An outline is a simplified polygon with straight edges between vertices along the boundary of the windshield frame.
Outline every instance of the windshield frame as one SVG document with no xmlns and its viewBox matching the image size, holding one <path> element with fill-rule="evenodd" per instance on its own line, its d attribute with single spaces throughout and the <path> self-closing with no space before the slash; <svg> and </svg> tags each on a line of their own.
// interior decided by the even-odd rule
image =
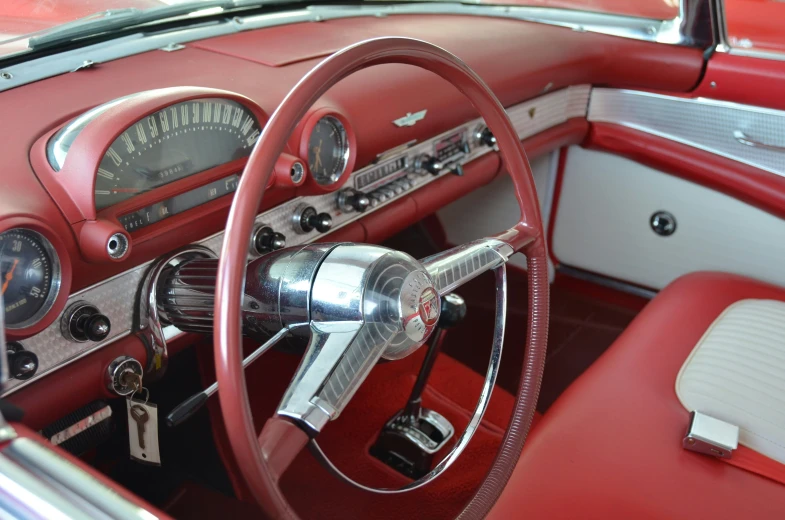
<svg viewBox="0 0 785 520">
<path fill-rule="evenodd" d="M 567 27 L 579 32 L 591 32 L 638 40 L 706 49 L 714 44 L 714 30 L 711 24 L 711 0 L 680 0 L 679 16 L 669 21 L 551 7 L 479 4 L 474 0 L 458 2 L 448 0 L 359 2 L 314 2 L 310 0 L 261 0 L 254 2 L 245 2 L 232 9 L 197 17 L 181 16 L 156 22 L 147 21 L 112 33 L 103 32 L 89 37 L 80 37 L 61 46 L 48 46 L 39 50 L 0 58 L 0 92 L 54 75 L 71 72 L 116 59 L 154 50 L 174 51 L 193 41 L 266 27 L 353 17 L 381 17 L 395 15 L 459 15 L 495 17 Z"/>
</svg>

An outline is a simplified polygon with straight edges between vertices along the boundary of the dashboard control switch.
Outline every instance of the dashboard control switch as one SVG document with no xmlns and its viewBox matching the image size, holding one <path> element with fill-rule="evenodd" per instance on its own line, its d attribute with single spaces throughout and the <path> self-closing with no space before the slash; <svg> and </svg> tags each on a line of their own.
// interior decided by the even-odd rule
<svg viewBox="0 0 785 520">
<path fill-rule="evenodd" d="M 317 210 L 312 206 L 303 205 L 296 208 L 293 220 L 293 226 L 296 232 L 300 234 L 310 233 L 314 229 L 323 234 L 332 228 L 332 217 L 327 213 L 317 213 Z"/>
<path fill-rule="evenodd" d="M 14 342 L 7 344 L 7 353 L 9 372 L 9 376 L 18 380 L 27 380 L 33 377 L 37 371 L 39 366 L 39 360 L 35 353 L 25 350 L 21 344 Z"/>
<path fill-rule="evenodd" d="M 492 133 L 489 128 L 486 127 L 477 133 L 477 140 L 482 144 L 489 147 L 495 147 L 497 143 L 496 137 Z"/>
<path fill-rule="evenodd" d="M 286 238 L 284 234 L 275 231 L 269 226 L 261 226 L 254 232 L 253 241 L 253 253 L 260 255 L 264 254 L 284 248 L 286 245 Z"/>
<path fill-rule="evenodd" d="M 426 155 L 419 157 L 416 162 L 415 165 L 417 169 L 427 172 L 433 175 L 437 175 L 441 173 L 444 167 L 443 165 L 437 158 Z"/>
<path fill-rule="evenodd" d="M 351 188 L 344 188 L 338 194 L 338 207 L 343 211 L 348 213 L 353 211 L 362 212 L 366 211 L 371 204 L 370 198 L 364 193 L 358 190 Z"/>
<path fill-rule="evenodd" d="M 88 342 L 86 341 L 98 342 L 102 341 L 108 337 L 111 330 L 111 323 L 108 317 L 100 313 L 96 307 L 86 302 L 77 302 L 68 308 L 64 314 L 61 324 L 61 331 L 64 337 L 75 342 Z"/>
<path fill-rule="evenodd" d="M 458 176 L 463 176 L 464 172 L 463 168 L 461 164 L 456 164 L 451 167 L 450 173 L 451 173 Z"/>
</svg>

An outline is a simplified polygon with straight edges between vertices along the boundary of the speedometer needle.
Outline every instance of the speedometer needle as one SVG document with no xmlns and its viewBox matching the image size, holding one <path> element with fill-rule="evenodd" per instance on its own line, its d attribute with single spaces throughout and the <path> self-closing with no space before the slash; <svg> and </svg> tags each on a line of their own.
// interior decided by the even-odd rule
<svg viewBox="0 0 785 520">
<path fill-rule="evenodd" d="M 19 258 L 15 259 L 11 268 L 9 272 L 5 276 L 5 280 L 2 286 L 2 294 L 5 294 L 6 291 L 10 282 L 13 278 L 13 274 L 19 262 Z"/>
</svg>

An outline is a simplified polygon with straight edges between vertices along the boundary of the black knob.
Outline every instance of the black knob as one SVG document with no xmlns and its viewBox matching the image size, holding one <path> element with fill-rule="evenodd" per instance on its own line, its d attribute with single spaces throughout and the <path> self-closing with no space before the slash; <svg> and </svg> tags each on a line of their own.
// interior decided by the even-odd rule
<svg viewBox="0 0 785 520">
<path fill-rule="evenodd" d="M 433 175 L 438 175 L 443 170 L 444 166 L 437 158 L 429 156 L 424 156 L 419 162 L 419 168 L 424 170 Z"/>
<path fill-rule="evenodd" d="M 480 142 L 488 147 L 492 147 L 496 145 L 497 141 L 490 129 L 486 127 L 480 132 L 478 137 Z"/>
<path fill-rule="evenodd" d="M 82 327 L 83 329 L 85 338 L 90 341 L 97 342 L 104 340 L 109 334 L 111 330 L 111 323 L 108 317 L 102 314 L 96 313 L 84 318 Z"/>
<path fill-rule="evenodd" d="M 442 298 L 441 311 L 438 323 L 438 328 L 450 328 L 455 326 L 462 322 L 466 315 L 467 307 L 464 299 L 460 296 L 454 293 L 450 293 Z"/>
<path fill-rule="evenodd" d="M 340 191 L 338 195 L 338 206 L 344 211 L 353 211 L 364 212 L 371 204 L 370 198 L 363 192 L 351 188 L 347 188 Z"/>
<path fill-rule="evenodd" d="M 37 355 L 32 352 L 23 349 L 8 353 L 9 369 L 9 375 L 14 378 L 20 380 L 27 380 L 34 376 L 38 368 L 39 363 Z"/>
<path fill-rule="evenodd" d="M 332 217 L 327 213 L 317 213 L 314 207 L 309 206 L 303 210 L 300 219 L 300 226 L 304 232 L 309 232 L 315 229 L 320 232 L 323 233 L 331 229 L 332 225 Z"/>
<path fill-rule="evenodd" d="M 254 248 L 258 254 L 264 254 L 284 248 L 286 245 L 286 237 L 282 233 L 276 232 L 269 226 L 263 226 L 254 234 Z"/>
<path fill-rule="evenodd" d="M 98 309 L 93 305 L 83 302 L 78 302 L 66 310 L 63 318 L 62 327 L 62 331 L 65 337 L 77 342 L 83 342 L 88 341 L 99 342 L 107 338 L 111 330 L 111 323 L 108 317 L 100 313 Z"/>
<path fill-rule="evenodd" d="M 455 164 L 450 171 L 450 173 L 451 173 L 458 176 L 462 176 L 464 175 L 464 171 L 461 164 Z"/>
<path fill-rule="evenodd" d="M 666 211 L 657 211 L 650 218 L 650 226 L 655 233 L 661 236 L 671 236 L 676 230 L 677 226 L 677 222 L 674 215 Z"/>
</svg>

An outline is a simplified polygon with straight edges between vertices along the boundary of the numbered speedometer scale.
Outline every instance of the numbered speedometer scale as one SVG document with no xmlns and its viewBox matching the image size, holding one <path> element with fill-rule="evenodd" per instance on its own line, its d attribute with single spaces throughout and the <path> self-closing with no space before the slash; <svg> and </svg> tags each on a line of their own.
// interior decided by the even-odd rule
<svg viewBox="0 0 785 520">
<path fill-rule="evenodd" d="M 208 98 L 189 101 L 169 106 L 137 122 L 120 135 L 108 149 L 100 164 L 96 180 L 95 195 L 96 208 L 101 209 L 161 186 L 188 176 L 249 155 L 260 134 L 258 122 L 255 117 L 247 108 L 232 100 L 217 98 Z"/>
<path fill-rule="evenodd" d="M 49 310 L 59 288 L 59 271 L 57 261 L 51 246 L 42 236 L 33 231 L 18 229 L 0 234 L 0 284 L 2 291 L 6 324 L 10 328 L 21 328 L 34 324 Z"/>
</svg>

